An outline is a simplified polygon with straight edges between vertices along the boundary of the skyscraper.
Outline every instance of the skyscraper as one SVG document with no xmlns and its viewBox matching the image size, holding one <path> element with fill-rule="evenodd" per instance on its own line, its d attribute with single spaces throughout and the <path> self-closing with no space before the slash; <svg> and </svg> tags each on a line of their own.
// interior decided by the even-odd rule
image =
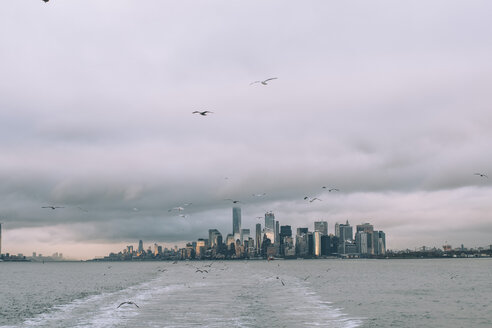
<svg viewBox="0 0 492 328">
<path fill-rule="evenodd" d="M 139 254 L 143 253 L 144 249 L 143 251 L 143 241 L 141 240 L 139 240 L 138 252 Z"/>
<path fill-rule="evenodd" d="M 364 223 L 356 226 L 356 232 L 361 232 L 372 233 L 374 230 L 373 225 L 372 225 L 368 223 Z"/>
<path fill-rule="evenodd" d="M 356 252 L 356 246 L 353 242 L 353 228 L 351 227 L 347 219 L 346 224 L 338 224 L 339 240 L 339 253 L 344 254 L 346 254 L 352 252 Z"/>
<path fill-rule="evenodd" d="M 278 244 L 279 244 L 280 240 L 279 229 L 279 221 L 277 220 L 275 224 L 275 243 Z"/>
<path fill-rule="evenodd" d="M 209 246 L 212 248 L 216 247 L 218 244 L 218 236 L 221 236 L 221 233 L 216 229 L 209 229 L 209 238 L 208 243 L 209 241 Z"/>
<path fill-rule="evenodd" d="M 322 233 L 319 231 L 315 231 L 314 234 L 314 255 L 318 257 L 321 256 L 321 239 Z"/>
<path fill-rule="evenodd" d="M 355 240 L 357 247 L 357 252 L 361 254 L 361 255 L 368 254 L 368 236 L 370 236 L 371 235 L 364 231 L 359 231 L 356 233 Z"/>
<path fill-rule="evenodd" d="M 340 240 L 341 242 L 346 241 L 353 241 L 353 228 L 351 227 L 347 219 L 346 224 L 339 224 L 339 234 Z"/>
<path fill-rule="evenodd" d="M 318 231 L 322 233 L 324 235 L 328 235 L 328 225 L 327 221 L 315 221 L 314 224 L 314 231 Z"/>
<path fill-rule="evenodd" d="M 232 233 L 234 237 L 234 240 L 240 239 L 241 227 L 241 208 L 239 207 L 233 207 L 233 231 Z"/>
<path fill-rule="evenodd" d="M 379 234 L 379 250 L 378 254 L 381 255 L 385 255 L 386 253 L 386 245 L 385 234 L 383 231 L 379 231 L 378 236 Z"/>
<path fill-rule="evenodd" d="M 280 248 L 280 254 L 284 256 L 286 255 L 286 249 L 290 247 L 290 245 L 286 245 L 286 240 L 289 240 L 293 247 L 292 231 L 291 226 L 287 225 L 285 226 L 280 226 L 279 240 Z"/>
<path fill-rule="evenodd" d="M 250 229 L 241 229 L 241 237 L 240 235 L 241 244 L 242 244 L 249 239 L 250 235 Z"/>
<path fill-rule="evenodd" d="M 257 254 L 260 254 L 261 250 L 261 224 L 259 223 L 256 224 L 256 229 L 255 242 L 256 250 Z"/>
<path fill-rule="evenodd" d="M 297 228 L 297 235 L 307 234 L 308 232 L 308 228 Z"/>
<path fill-rule="evenodd" d="M 275 242 L 275 217 L 273 213 L 272 212 L 269 212 L 265 213 L 265 234 L 272 244 Z"/>
<path fill-rule="evenodd" d="M 281 240 L 284 237 L 292 237 L 292 230 L 290 225 L 280 226 L 280 234 Z"/>
<path fill-rule="evenodd" d="M 357 242 L 357 237 L 356 240 L 358 251 L 362 254 L 369 254 L 373 255 L 378 253 L 377 247 L 378 241 L 379 236 L 377 232 L 374 232 L 373 225 L 368 223 L 364 223 L 356 226 L 356 234 L 362 233 L 367 236 L 361 235 L 361 238 L 367 241 L 363 241 L 361 245 L 361 241 Z"/>
</svg>

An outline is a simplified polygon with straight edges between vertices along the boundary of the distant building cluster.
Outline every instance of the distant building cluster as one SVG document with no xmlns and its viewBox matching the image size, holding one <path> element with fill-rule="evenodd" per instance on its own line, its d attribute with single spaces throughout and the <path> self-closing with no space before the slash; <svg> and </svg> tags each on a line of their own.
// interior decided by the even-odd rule
<svg viewBox="0 0 492 328">
<path fill-rule="evenodd" d="M 264 218 L 264 227 L 260 223 L 256 224 L 254 237 L 249 229 L 243 229 L 241 225 L 241 207 L 232 207 L 232 232 L 224 237 L 218 229 L 209 229 L 207 238 L 200 238 L 196 241 L 187 243 L 185 247 L 168 249 L 156 244 L 145 251 L 141 239 L 137 249 L 130 246 L 118 253 L 112 253 L 103 259 L 110 260 L 167 259 L 171 260 L 198 259 L 223 259 L 266 258 L 312 258 L 335 257 L 384 257 L 386 253 L 386 234 L 382 231 L 376 231 L 371 223 L 356 224 L 355 231 L 348 221 L 335 224 L 334 233 L 329 233 L 327 221 L 314 221 L 314 231 L 309 231 L 308 227 L 297 228 L 295 236 L 290 225 L 280 225 L 273 212 L 266 212 Z"/>
</svg>

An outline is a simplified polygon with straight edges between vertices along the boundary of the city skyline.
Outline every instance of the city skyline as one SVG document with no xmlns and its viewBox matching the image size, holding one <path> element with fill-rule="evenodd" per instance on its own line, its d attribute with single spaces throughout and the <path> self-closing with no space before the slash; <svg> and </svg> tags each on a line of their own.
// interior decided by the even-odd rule
<svg viewBox="0 0 492 328">
<path fill-rule="evenodd" d="M 271 210 L 283 224 L 301 228 L 314 221 L 370 223 L 385 230 L 390 248 L 399 249 L 448 244 L 477 247 L 491 244 L 492 182 L 492 154 L 487 151 L 492 135 L 492 97 L 489 91 L 492 80 L 490 3 L 450 1 L 400 3 L 356 1 L 355 5 L 314 0 L 308 5 L 289 0 L 267 2 L 255 0 L 242 4 L 216 0 L 213 6 L 205 3 L 175 3 L 150 0 L 143 4 L 88 0 L 81 2 L 7 2 L 0 13 L 4 28 L 0 32 L 4 52 L 0 52 L 0 152 L 0 220 L 3 224 L 2 252 L 50 254 L 61 251 L 68 257 L 86 259 L 121 248 L 137 238 L 173 245 L 204 237 L 210 226 L 222 231 L 229 229 L 231 199 L 241 206 L 241 222 L 254 239 L 258 217 Z M 280 229 L 273 225 L 270 232 L 274 239 Z M 255 82 L 271 79 L 266 86 Z M 201 116 L 194 111 L 214 113 Z"/>
</svg>

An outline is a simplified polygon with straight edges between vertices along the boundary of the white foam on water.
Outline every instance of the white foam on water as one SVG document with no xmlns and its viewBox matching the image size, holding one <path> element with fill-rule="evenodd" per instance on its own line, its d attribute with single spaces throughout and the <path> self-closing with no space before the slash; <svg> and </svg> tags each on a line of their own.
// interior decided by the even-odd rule
<svg viewBox="0 0 492 328">
<path fill-rule="evenodd" d="M 129 287 L 115 292 L 98 294 L 75 300 L 67 304 L 56 306 L 50 311 L 26 320 L 21 324 L 17 326 L 9 326 L 9 328 L 20 327 L 91 327 L 98 328 L 119 326 L 129 319 L 139 315 L 139 308 L 133 305 L 124 305 L 119 308 L 116 307 L 121 303 L 130 300 L 142 307 L 151 299 L 160 294 L 164 294 L 173 289 L 185 287 L 182 285 L 165 285 L 163 281 L 163 277 L 159 277 L 150 281 Z"/>
<path fill-rule="evenodd" d="M 263 290 L 262 304 L 258 307 L 266 309 L 264 317 L 260 322 L 255 318 L 246 316 L 241 317 L 240 327 L 265 326 L 302 327 L 321 327 L 354 328 L 362 325 L 362 318 L 351 318 L 339 308 L 334 307 L 331 302 L 325 300 L 314 290 L 306 283 L 297 278 L 293 277 L 283 276 L 282 279 L 272 278 L 264 279 L 260 274 L 257 279 L 264 282 L 257 287 Z M 254 308 L 251 315 L 255 313 Z"/>
<path fill-rule="evenodd" d="M 176 273 L 157 277 L 150 281 L 136 285 L 114 292 L 94 295 L 59 306 L 48 312 L 27 320 L 20 325 L 8 328 L 33 327 L 68 328 L 155 327 L 258 327 L 318 327 L 353 328 L 361 326 L 363 319 L 350 317 L 316 292 L 310 284 L 295 277 L 283 276 L 281 280 L 266 274 L 245 272 L 241 270 L 215 275 L 196 275 L 193 269 L 180 268 Z M 117 309 L 118 304 L 127 301 L 134 301 L 140 308 L 130 305 L 124 305 Z"/>
</svg>

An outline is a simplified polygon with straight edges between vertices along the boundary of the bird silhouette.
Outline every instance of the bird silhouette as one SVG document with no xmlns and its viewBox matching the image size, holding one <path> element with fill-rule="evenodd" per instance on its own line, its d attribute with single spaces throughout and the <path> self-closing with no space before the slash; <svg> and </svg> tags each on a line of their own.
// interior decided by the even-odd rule
<svg viewBox="0 0 492 328">
<path fill-rule="evenodd" d="M 238 200 L 229 199 L 225 199 L 223 200 L 228 200 L 235 204 L 238 203 L 242 203 L 242 202 Z"/>
<path fill-rule="evenodd" d="M 263 85 L 268 85 L 268 83 L 266 82 L 277 79 L 279 78 L 275 77 L 273 78 L 269 78 L 265 80 L 261 81 L 262 80 L 255 81 L 249 84 L 252 85 L 257 83 L 261 83 Z"/>
<path fill-rule="evenodd" d="M 328 189 L 329 192 L 337 191 L 341 191 L 339 189 L 335 188 L 329 188 L 325 186 L 323 186 L 322 189 Z"/>
<path fill-rule="evenodd" d="M 54 210 L 58 208 L 63 208 L 65 207 L 55 206 L 45 206 L 41 208 L 48 208 Z"/>
<path fill-rule="evenodd" d="M 307 196 L 306 197 L 305 195 L 304 200 L 307 200 L 311 203 L 316 200 L 321 201 L 322 201 L 322 200 L 316 197 L 312 198 L 311 198 Z"/>
<path fill-rule="evenodd" d="M 475 173 L 473 174 L 481 177 L 488 178 L 487 174 L 481 173 Z"/>
<path fill-rule="evenodd" d="M 123 302 L 119 304 L 117 308 L 118 308 L 125 304 L 134 305 L 138 308 L 140 307 L 135 303 L 131 301 L 125 301 L 127 302 Z"/>
<path fill-rule="evenodd" d="M 205 111 L 195 111 L 191 113 L 195 114 L 199 114 L 203 116 L 207 116 L 207 114 L 212 113 L 214 112 L 212 112 L 207 110 Z"/>
</svg>

